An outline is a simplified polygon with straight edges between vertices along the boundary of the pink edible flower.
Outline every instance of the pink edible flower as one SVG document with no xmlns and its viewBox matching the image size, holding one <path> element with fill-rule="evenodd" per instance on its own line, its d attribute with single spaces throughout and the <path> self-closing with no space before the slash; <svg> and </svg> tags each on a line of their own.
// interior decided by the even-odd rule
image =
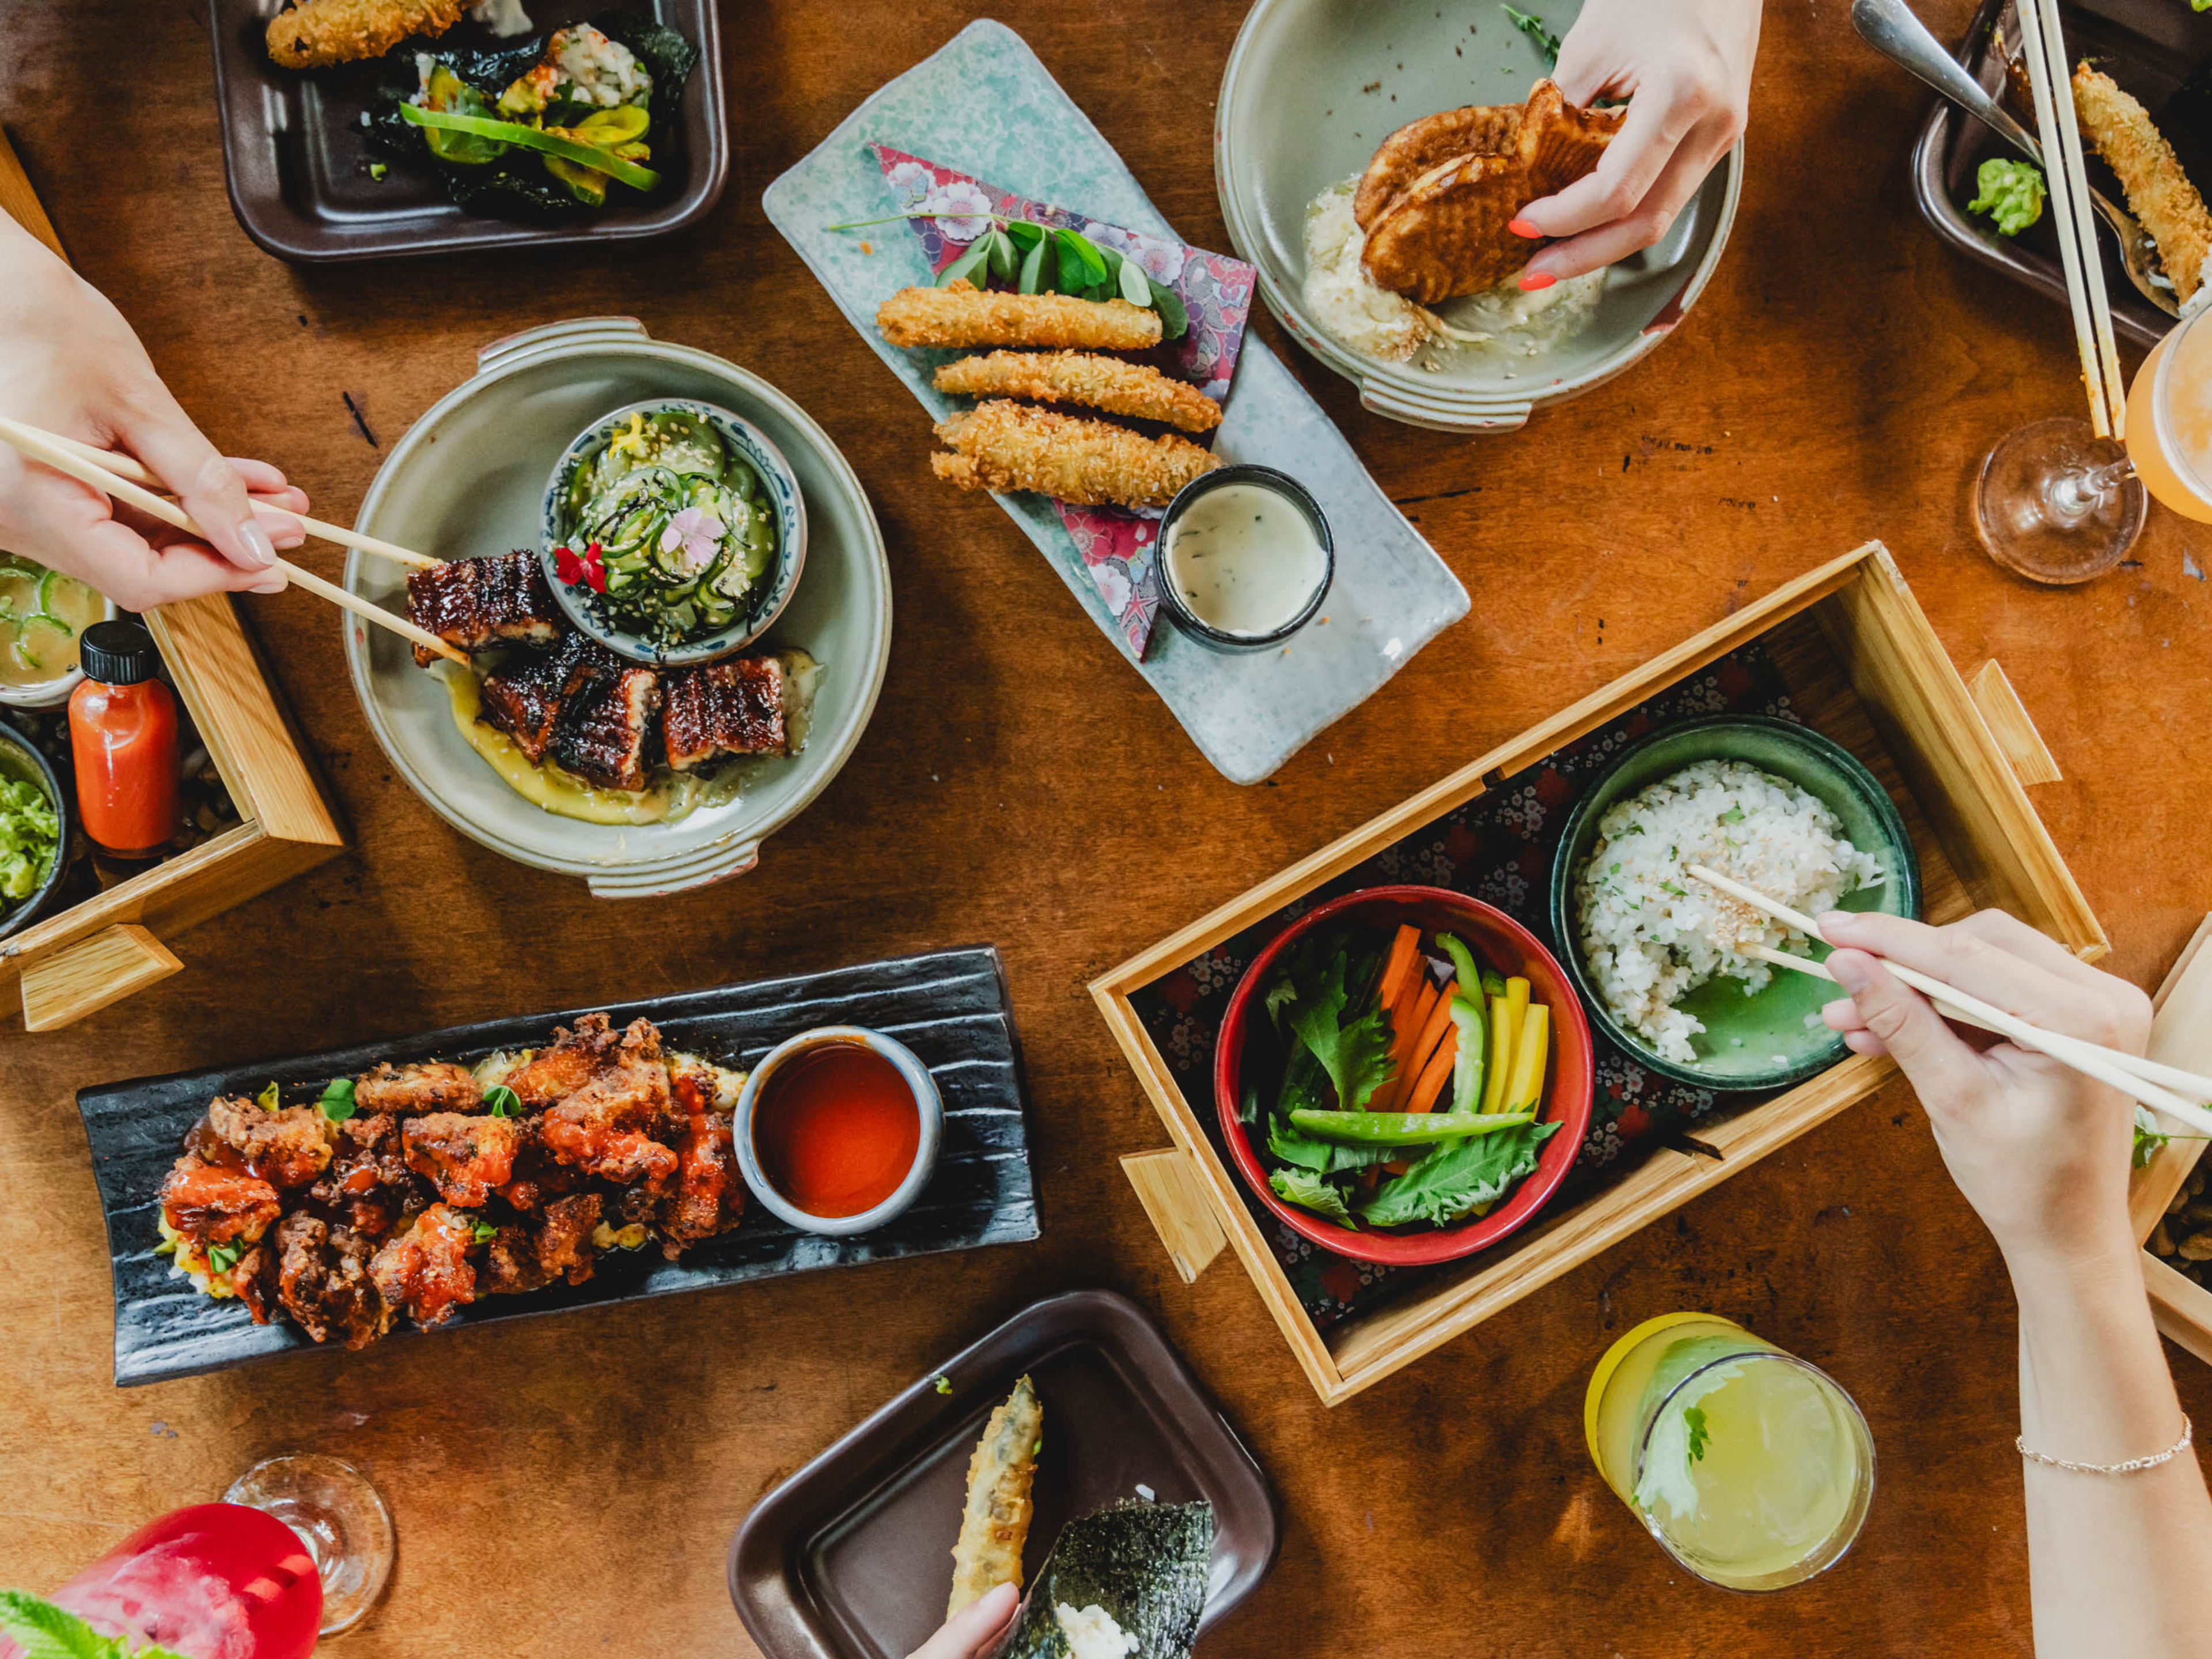
<svg viewBox="0 0 2212 1659">
<path fill-rule="evenodd" d="M 727 527 L 710 511 L 698 505 L 684 508 L 672 517 L 660 536 L 659 549 L 664 553 L 682 550 L 682 563 L 687 574 L 702 569 L 713 560 Z"/>
</svg>

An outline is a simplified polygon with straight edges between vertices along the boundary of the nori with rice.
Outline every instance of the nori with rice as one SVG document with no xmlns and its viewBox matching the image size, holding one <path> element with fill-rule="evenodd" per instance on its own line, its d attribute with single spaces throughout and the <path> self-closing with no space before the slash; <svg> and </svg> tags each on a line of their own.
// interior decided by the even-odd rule
<svg viewBox="0 0 2212 1659">
<path fill-rule="evenodd" d="M 550 34 L 542 32 L 515 46 L 489 52 L 444 46 L 423 40 L 404 42 L 386 58 L 386 72 L 368 112 L 368 137 L 372 147 L 437 172 L 453 202 L 473 211 L 534 217 L 604 210 L 580 203 L 547 172 L 538 153 L 513 147 L 495 161 L 470 166 L 441 161 L 430 151 L 424 130 L 408 122 L 399 110 L 421 88 L 418 53 L 444 65 L 492 100 L 544 57 Z M 698 49 L 681 34 L 629 9 L 611 9 L 584 21 L 631 52 L 653 77 L 647 140 L 655 153 L 647 164 L 665 174 L 680 129 L 675 116 L 684 87 L 698 61 Z M 617 185 L 609 191 L 611 200 L 637 193 Z"/>
<path fill-rule="evenodd" d="M 1055 1606 L 1100 1606 L 1138 1643 L 1137 1659 L 1188 1659 L 1206 1600 L 1215 1525 L 1212 1503 L 1203 1500 L 1182 1504 L 1125 1502 L 1067 1522 L 1031 1585 L 1008 1635 L 994 1651 L 990 1659 L 1066 1659 L 1071 1650 L 1055 1616 Z"/>
</svg>

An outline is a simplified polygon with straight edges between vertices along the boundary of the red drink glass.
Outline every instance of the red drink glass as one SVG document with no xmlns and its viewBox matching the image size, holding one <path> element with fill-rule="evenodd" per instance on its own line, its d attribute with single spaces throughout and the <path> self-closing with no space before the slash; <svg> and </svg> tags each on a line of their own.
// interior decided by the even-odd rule
<svg viewBox="0 0 2212 1659">
<path fill-rule="evenodd" d="M 50 1599 L 106 1633 L 154 1643 L 191 1659 L 309 1659 L 322 1620 L 323 1590 L 316 1563 L 299 1535 L 283 1522 L 256 1509 L 218 1502 L 178 1510 L 145 1526 L 54 1592 Z M 17 1659 L 21 1650 L 0 1637 L 0 1659 Z"/>
</svg>

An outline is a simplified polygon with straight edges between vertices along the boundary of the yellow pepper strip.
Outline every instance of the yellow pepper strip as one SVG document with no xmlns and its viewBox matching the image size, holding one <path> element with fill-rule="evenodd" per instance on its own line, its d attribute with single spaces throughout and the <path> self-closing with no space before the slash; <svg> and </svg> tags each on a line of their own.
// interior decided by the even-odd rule
<svg viewBox="0 0 2212 1659">
<path fill-rule="evenodd" d="M 1518 1030 L 1518 1023 L 1508 1018 L 1508 998 L 1501 995 L 1490 998 L 1489 1015 L 1490 1052 L 1480 1109 L 1486 1114 L 1502 1110 L 1510 1073 L 1515 1038 Z"/>
<path fill-rule="evenodd" d="M 1541 1099 L 1549 1056 L 1548 1007 L 1536 1003 L 1526 1010 L 1522 1030 L 1516 1044 L 1514 1079 L 1507 1094 L 1509 1110 L 1515 1112 L 1534 1111 Z"/>
</svg>

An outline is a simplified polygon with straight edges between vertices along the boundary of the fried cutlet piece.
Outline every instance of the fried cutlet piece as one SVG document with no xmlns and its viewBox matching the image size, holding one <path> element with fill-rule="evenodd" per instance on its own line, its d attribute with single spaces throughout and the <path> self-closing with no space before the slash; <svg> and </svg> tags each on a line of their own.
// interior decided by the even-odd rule
<svg viewBox="0 0 2212 1659">
<path fill-rule="evenodd" d="M 386 1060 L 355 1080 L 354 1101 L 358 1112 L 371 1115 L 386 1114 L 403 1117 L 432 1112 L 474 1112 L 481 1108 L 481 1090 L 473 1073 L 468 1068 L 447 1061 L 427 1061 L 396 1066 Z"/>
<path fill-rule="evenodd" d="M 1019 397 L 1052 404 L 1073 402 L 1123 416 L 1164 422 L 1194 433 L 1217 428 L 1222 418 L 1221 406 L 1190 384 L 1170 377 L 1152 366 L 1097 355 L 1073 352 L 1030 353 L 1001 350 L 951 362 L 937 369 L 934 384 L 939 391 L 977 398 Z"/>
<path fill-rule="evenodd" d="M 908 287 L 884 301 L 876 315 L 878 328 L 886 342 L 899 348 L 1023 347 L 1099 350 L 1135 350 L 1158 344 L 1163 337 L 1159 313 L 1117 297 L 1099 302 L 1055 294 L 1027 295 L 979 290 L 963 278 L 945 287 Z"/>
<path fill-rule="evenodd" d="M 504 554 L 457 560 L 410 571 L 407 579 L 409 618 L 463 650 L 473 652 L 495 644 L 550 644 L 568 630 L 535 552 L 517 550 Z M 414 647 L 417 665 L 428 666 L 437 657 L 424 647 Z"/>
<path fill-rule="evenodd" d="M 295 70 L 313 69 L 382 56 L 411 35 L 436 36 L 453 28 L 472 0 L 299 0 L 268 20 L 265 39 L 270 58 L 281 67 Z"/>
<path fill-rule="evenodd" d="M 286 1311 L 319 1344 L 336 1339 L 351 1351 L 364 1347 L 385 1334 L 393 1314 L 368 1271 L 374 1254 L 370 1242 L 349 1228 L 333 1228 L 316 1216 L 300 1212 L 287 1217 L 275 1231 L 276 1297 Z"/>
<path fill-rule="evenodd" d="M 2190 300 L 2203 280 L 2206 255 L 2212 251 L 2212 213 L 2142 105 L 2085 61 L 2079 64 L 2072 81 L 2075 105 L 2082 131 L 2121 182 L 2130 209 L 2157 245 L 2164 270 L 2182 301 Z"/>
<path fill-rule="evenodd" d="M 591 1012 L 579 1018 L 574 1029 L 556 1027 L 553 1042 L 508 1072 L 504 1081 L 527 1109 L 550 1106 L 580 1088 L 617 1050 L 620 1041 L 605 1012 Z"/>
<path fill-rule="evenodd" d="M 1389 203 L 1416 178 L 1447 161 L 1467 155 L 1515 153 L 1522 116 L 1521 106 L 1469 106 L 1423 118 L 1401 127 L 1385 138 L 1363 174 L 1353 199 L 1354 219 L 1364 230 L 1370 228 Z"/>
<path fill-rule="evenodd" d="M 688 1120 L 678 1150 L 679 1164 L 676 1186 L 665 1199 L 658 1219 L 665 1258 L 676 1261 L 686 1248 L 737 1225 L 742 1216 L 745 1190 L 734 1154 L 732 1118 L 717 1109 L 718 1081 L 705 1066 L 678 1062 L 671 1066 L 674 1101 Z"/>
<path fill-rule="evenodd" d="M 595 648 L 568 676 L 548 751 L 556 764 L 602 787 L 641 793 L 648 786 L 647 746 L 662 700 L 659 673 Z"/>
<path fill-rule="evenodd" d="M 664 743 L 668 764 L 677 771 L 689 770 L 723 754 L 788 753 L 783 664 L 775 656 L 732 659 L 667 675 L 664 692 Z"/>
<path fill-rule="evenodd" d="M 477 1248 L 474 1217 L 440 1203 L 424 1211 L 409 1229 L 388 1240 L 375 1254 L 368 1269 L 374 1285 L 389 1308 L 404 1310 L 418 1327 L 428 1330 L 458 1318 L 459 1309 L 477 1299 L 477 1275 L 470 1254 Z"/>
<path fill-rule="evenodd" d="M 157 1197 L 167 1226 L 193 1244 L 201 1246 L 258 1241 L 281 1213 L 282 1203 L 273 1183 L 239 1166 L 211 1163 L 197 1153 L 188 1152 L 176 1160 Z"/>
<path fill-rule="evenodd" d="M 937 475 L 968 489 L 1039 491 L 1073 505 L 1164 507 L 1187 483 L 1224 464 L 1204 448 L 1172 434 L 1150 439 L 1109 422 L 995 400 L 936 426 L 936 435 L 956 453 L 932 454 L 931 464 Z"/>
<path fill-rule="evenodd" d="M 216 1097 L 208 1109 L 206 1125 L 215 1138 L 240 1155 L 249 1169 L 280 1188 L 308 1186 L 328 1167 L 332 1153 L 332 1125 L 316 1107 L 303 1105 L 271 1110 L 243 1096 Z"/>
<path fill-rule="evenodd" d="M 632 1022 L 609 1050 L 601 1048 L 598 1064 L 584 1082 L 548 1108 L 538 1122 L 538 1138 L 557 1162 L 617 1185 L 639 1184 L 657 1194 L 678 1170 L 678 1155 L 658 1138 L 680 1127 L 672 1109 L 672 1085 L 656 1028 L 642 1018 Z"/>
<path fill-rule="evenodd" d="M 442 1203 L 463 1208 L 482 1207 L 493 1190 L 509 1182 L 523 1133 L 520 1122 L 509 1117 L 440 1113 L 410 1118 L 401 1127 L 404 1156 L 407 1167 L 434 1185 Z"/>
</svg>

